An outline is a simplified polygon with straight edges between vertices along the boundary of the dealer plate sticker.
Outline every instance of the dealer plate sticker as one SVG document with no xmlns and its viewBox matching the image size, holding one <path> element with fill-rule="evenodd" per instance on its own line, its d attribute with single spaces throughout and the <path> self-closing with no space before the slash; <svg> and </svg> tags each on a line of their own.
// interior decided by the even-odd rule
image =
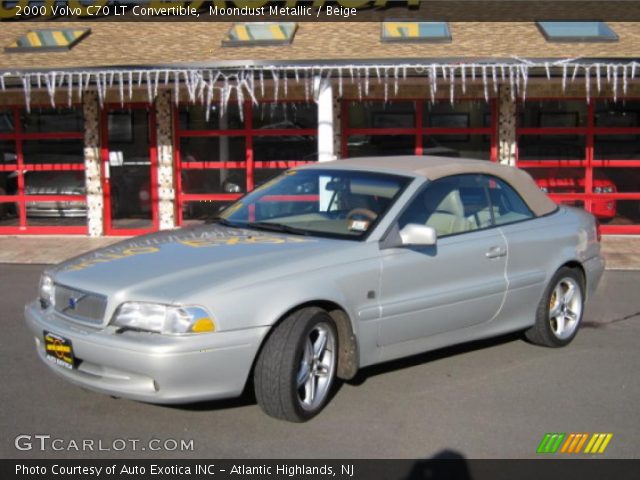
<svg viewBox="0 0 640 480">
<path fill-rule="evenodd" d="M 45 354 L 47 359 L 59 366 L 70 369 L 73 369 L 75 362 L 71 341 L 50 332 L 44 331 Z"/>
</svg>

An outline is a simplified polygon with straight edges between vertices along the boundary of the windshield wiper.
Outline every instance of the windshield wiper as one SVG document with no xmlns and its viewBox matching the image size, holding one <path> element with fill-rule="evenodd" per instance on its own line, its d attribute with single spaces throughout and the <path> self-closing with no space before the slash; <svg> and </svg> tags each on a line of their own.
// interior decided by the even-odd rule
<svg viewBox="0 0 640 480">
<path fill-rule="evenodd" d="M 219 224 L 230 227 L 237 228 L 241 228 L 241 226 L 234 223 L 230 222 L 226 219 L 220 216 L 209 217 L 205 222 L 205 224 Z"/>
<path fill-rule="evenodd" d="M 281 232 L 289 233 L 299 235 L 309 235 L 309 232 L 306 230 L 279 223 L 265 222 L 248 222 L 242 226 L 262 230 Z"/>
</svg>

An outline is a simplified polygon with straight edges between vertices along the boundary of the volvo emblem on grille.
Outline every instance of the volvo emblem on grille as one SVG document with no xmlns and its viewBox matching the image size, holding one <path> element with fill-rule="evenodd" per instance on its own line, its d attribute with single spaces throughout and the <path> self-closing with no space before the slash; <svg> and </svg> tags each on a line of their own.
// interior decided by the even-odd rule
<svg viewBox="0 0 640 480">
<path fill-rule="evenodd" d="M 80 301 L 88 295 L 86 294 L 75 297 L 71 296 L 70 296 L 67 301 L 67 305 L 63 308 L 62 312 L 69 310 L 75 310 L 77 307 Z"/>
</svg>

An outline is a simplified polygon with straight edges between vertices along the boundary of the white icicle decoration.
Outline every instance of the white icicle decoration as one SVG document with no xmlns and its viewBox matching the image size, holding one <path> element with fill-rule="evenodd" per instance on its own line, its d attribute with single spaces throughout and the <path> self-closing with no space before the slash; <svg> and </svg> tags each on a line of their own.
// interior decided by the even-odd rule
<svg viewBox="0 0 640 480">
<path fill-rule="evenodd" d="M 213 83 L 210 77 L 210 79 L 207 85 L 207 88 L 205 104 L 205 120 L 207 123 L 209 122 L 212 103 L 214 90 Z"/>
<path fill-rule="evenodd" d="M 308 103 L 310 94 L 309 75 L 309 70 L 304 70 L 304 81 L 305 99 Z"/>
<path fill-rule="evenodd" d="M 128 75 L 128 95 L 130 101 L 132 99 L 133 91 L 133 72 L 129 70 Z M 174 78 L 176 85 L 179 85 L 179 80 L 178 82 L 177 74 Z M 178 102 L 178 96 L 176 93 L 176 100 L 174 101 Z"/>
<path fill-rule="evenodd" d="M 154 75 L 153 94 L 154 99 L 157 98 L 159 85 L 160 75 L 160 71 L 155 71 Z"/>
<path fill-rule="evenodd" d="M 435 101 L 434 77 L 434 69 L 432 68 L 428 68 L 426 69 L 427 73 L 427 79 L 429 87 L 431 101 L 432 105 Z"/>
<path fill-rule="evenodd" d="M 394 69 L 394 96 L 397 96 L 399 88 L 399 77 L 398 79 L 399 71 L 399 67 L 396 66 Z"/>
<path fill-rule="evenodd" d="M 295 68 L 294 71 L 294 75 L 296 83 L 297 84 L 299 84 L 299 73 L 297 68 Z"/>
<path fill-rule="evenodd" d="M 111 87 L 113 86 L 114 78 L 114 72 L 112 71 L 110 72 L 109 73 L 109 87 Z"/>
<path fill-rule="evenodd" d="M 362 87 L 362 81 L 360 77 L 360 73 L 358 68 L 356 71 L 358 94 L 359 101 L 360 99 L 361 101 L 363 96 Z"/>
<path fill-rule="evenodd" d="M 437 66 L 433 63 L 430 68 L 431 74 L 430 78 L 431 86 L 431 97 L 432 103 L 434 103 L 436 98 L 438 85 L 437 72 Z"/>
<path fill-rule="evenodd" d="M 147 88 L 148 102 L 150 106 L 153 102 L 153 88 L 151 76 L 149 71 L 145 71 L 145 80 Z"/>
<path fill-rule="evenodd" d="M 1 75 L 0 76 L 0 90 L 5 91 L 6 89 L 4 77 L 4 74 L 3 74 Z"/>
<path fill-rule="evenodd" d="M 464 94 L 466 94 L 466 65 L 463 63 L 460 68 L 461 68 L 460 74 L 461 78 L 461 82 L 462 92 Z"/>
<path fill-rule="evenodd" d="M 633 80 L 635 78 L 637 62 L 636 64 L 635 60 L 632 64 L 631 69 L 631 80 Z"/>
<path fill-rule="evenodd" d="M 476 79 L 476 66 L 477 65 L 473 64 L 471 66 L 471 75 L 472 81 L 475 81 Z"/>
<path fill-rule="evenodd" d="M 35 74 L 36 78 L 36 85 L 38 89 L 41 89 L 42 87 L 41 73 L 37 73 Z"/>
<path fill-rule="evenodd" d="M 119 70 L 118 75 L 118 85 L 120 104 L 122 108 L 124 105 L 124 91 L 123 72 Z"/>
<path fill-rule="evenodd" d="M 349 69 L 351 80 L 351 84 L 354 84 L 354 67 L 352 66 L 350 66 Z"/>
<path fill-rule="evenodd" d="M 403 66 L 403 70 L 402 77 L 403 75 L 403 80 L 406 80 L 407 76 L 407 66 Z"/>
<path fill-rule="evenodd" d="M 590 76 L 590 67 L 586 67 L 585 70 L 585 85 L 586 101 L 588 105 L 590 102 L 591 79 Z"/>
<path fill-rule="evenodd" d="M 23 76 L 22 75 L 21 79 L 23 86 L 23 91 L 25 99 L 25 107 L 27 112 L 30 112 L 31 104 L 31 75 L 27 74 Z"/>
<path fill-rule="evenodd" d="M 381 84 L 381 76 L 380 67 L 376 65 L 375 70 L 377 78 L 377 83 L 380 84 Z"/>
<path fill-rule="evenodd" d="M 511 102 L 515 101 L 516 95 L 516 91 L 514 74 L 513 67 L 509 65 L 508 69 L 509 79 Z"/>
<path fill-rule="evenodd" d="M 364 91 L 365 95 L 369 96 L 369 73 L 369 69 L 365 67 L 364 69 L 365 75 L 365 86 Z"/>
<path fill-rule="evenodd" d="M 73 73 L 69 72 L 67 76 L 67 104 L 68 108 L 72 108 L 73 96 Z"/>
<path fill-rule="evenodd" d="M 238 77 L 237 79 L 236 94 L 239 112 L 240 121 L 243 122 L 244 120 L 244 96 L 242 87 L 242 83 Z M 285 73 L 285 79 L 286 77 L 286 71 Z"/>
<path fill-rule="evenodd" d="M 521 94 L 523 103 L 526 99 L 528 83 L 528 78 L 529 70 L 528 72 L 529 67 L 526 65 L 522 65 L 521 67 L 521 71 L 523 83 L 522 92 Z"/>
<path fill-rule="evenodd" d="M 544 64 L 547 80 L 550 80 L 551 78 L 550 67 L 548 62 L 544 62 L 546 63 Z"/>
<path fill-rule="evenodd" d="M 571 79 L 572 84 L 575 80 L 576 79 L 579 68 L 579 66 L 577 63 L 574 67 L 574 70 Z"/>
<path fill-rule="evenodd" d="M 271 72 L 274 83 L 274 101 L 276 102 L 278 101 L 279 91 L 279 76 L 278 72 L 274 69 L 272 69 Z"/>
<path fill-rule="evenodd" d="M 485 101 L 488 102 L 489 100 L 488 84 L 487 77 L 487 72 L 486 65 L 482 65 L 482 76 L 483 86 Z"/>
<path fill-rule="evenodd" d="M 261 97 L 264 98 L 265 92 L 264 74 L 264 70 L 260 70 L 259 75 L 260 85 Z"/>
<path fill-rule="evenodd" d="M 612 69 L 613 92 L 613 98 L 614 102 L 617 102 L 618 84 L 618 67 L 616 64 Z"/>
<path fill-rule="evenodd" d="M 601 91 L 601 72 L 600 65 L 598 62 L 595 67 L 596 67 L 596 77 L 597 91 L 599 95 Z"/>
<path fill-rule="evenodd" d="M 455 94 L 455 77 L 454 73 L 455 73 L 454 67 L 452 67 L 449 72 L 449 90 L 450 102 L 452 106 L 454 104 Z"/>
<path fill-rule="evenodd" d="M 609 64 L 607 65 L 606 74 L 606 78 L 608 83 L 610 84 L 611 82 L 611 65 Z"/>
<path fill-rule="evenodd" d="M 165 70 L 164 73 L 164 85 L 167 86 L 168 86 L 169 82 L 169 70 Z"/>
<path fill-rule="evenodd" d="M 248 73 L 246 78 L 243 79 L 242 84 L 246 89 L 251 99 L 252 104 L 256 106 L 260 104 L 259 103 L 255 96 L 254 92 L 254 88 L 252 84 L 250 84 L 247 80 L 247 78 L 253 79 L 253 75 L 250 71 L 250 73 Z"/>
<path fill-rule="evenodd" d="M 178 106 L 180 101 L 180 79 L 179 81 L 180 74 L 177 70 L 173 72 L 174 82 L 174 101 L 176 106 Z M 130 87 L 130 91 L 131 93 L 131 89 Z"/>
<path fill-rule="evenodd" d="M 284 71 L 283 79 L 284 83 L 284 91 L 285 97 L 288 96 L 288 75 L 286 71 Z"/>
<path fill-rule="evenodd" d="M 492 80 L 493 84 L 494 94 L 497 94 L 499 86 L 498 88 L 497 70 L 495 65 L 492 65 Z"/>
<path fill-rule="evenodd" d="M 46 89 L 48 93 L 50 102 L 52 107 L 55 107 L 55 82 L 52 81 L 52 75 L 48 74 L 46 76 L 45 74 L 45 79 Z"/>
<path fill-rule="evenodd" d="M 625 65 L 623 67 L 623 95 L 625 95 L 626 97 L 628 90 L 628 73 L 627 71 L 628 67 L 629 66 Z"/>
<path fill-rule="evenodd" d="M 388 70 L 386 67 L 384 70 L 384 102 L 386 106 L 386 104 L 388 100 L 388 90 L 389 86 L 388 77 Z"/>
<path fill-rule="evenodd" d="M 106 74 L 102 73 L 97 73 L 96 76 L 96 84 L 99 102 L 100 107 L 102 108 L 104 104 L 104 100 L 105 94 L 104 84 L 102 78 Z"/>
<path fill-rule="evenodd" d="M 567 80 L 567 65 L 566 63 L 562 65 L 562 91 L 563 93 L 566 92 Z"/>
<path fill-rule="evenodd" d="M 501 78 L 503 82 L 506 80 L 505 66 L 506 65 L 502 64 L 500 65 L 501 77 Z"/>
<path fill-rule="evenodd" d="M 223 85 L 220 92 L 219 97 L 219 115 L 221 118 L 224 114 L 225 108 L 225 100 L 226 92 L 228 88 L 228 79 L 226 75 L 223 75 Z"/>
</svg>

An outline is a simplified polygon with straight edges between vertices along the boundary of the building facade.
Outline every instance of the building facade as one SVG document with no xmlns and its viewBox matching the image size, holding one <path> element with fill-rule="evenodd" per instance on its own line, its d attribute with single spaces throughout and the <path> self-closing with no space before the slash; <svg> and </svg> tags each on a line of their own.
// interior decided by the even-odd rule
<svg viewBox="0 0 640 480">
<path fill-rule="evenodd" d="M 412 154 L 475 158 L 525 168 L 554 200 L 587 209 L 600 219 L 603 233 L 640 234 L 640 70 L 637 58 L 640 30 L 636 22 L 591 22 L 577 39 L 552 40 L 537 22 L 447 22 L 441 32 L 434 22 L 395 22 L 305 23 L 282 25 L 275 42 L 253 34 L 239 23 L 193 24 L 56 23 L 52 25 L 69 38 L 85 30 L 84 38 L 62 51 L 38 51 L 48 40 L 36 25 L 28 22 L 4 23 L 0 39 L 8 47 L 0 56 L 0 235 L 29 234 L 133 235 L 204 221 L 234 200 L 288 168 L 307 163 L 359 156 Z M 585 38 L 584 34 L 602 35 L 600 23 L 612 31 L 616 38 Z M 175 44 L 187 31 L 190 37 L 189 46 Z M 427 34 L 444 36 L 429 44 Z"/>
</svg>

